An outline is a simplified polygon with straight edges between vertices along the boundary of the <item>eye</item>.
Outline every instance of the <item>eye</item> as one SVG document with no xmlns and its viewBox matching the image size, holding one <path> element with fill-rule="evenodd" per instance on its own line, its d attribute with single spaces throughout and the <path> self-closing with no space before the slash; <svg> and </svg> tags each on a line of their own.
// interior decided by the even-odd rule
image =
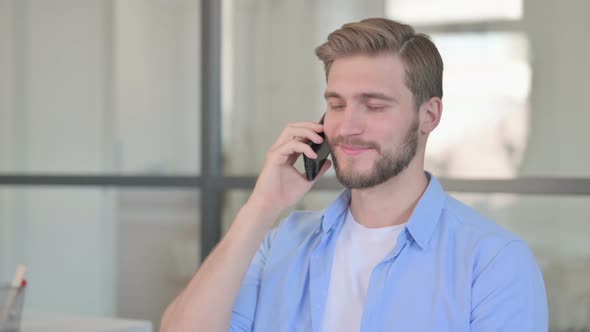
<svg viewBox="0 0 590 332">
<path fill-rule="evenodd" d="M 337 104 L 333 105 L 329 105 L 329 108 L 332 110 L 340 110 L 344 109 L 345 105 L 340 104 Z"/>
<path fill-rule="evenodd" d="M 386 106 L 382 105 L 366 105 L 367 109 L 371 111 L 382 111 L 386 109 Z"/>
</svg>

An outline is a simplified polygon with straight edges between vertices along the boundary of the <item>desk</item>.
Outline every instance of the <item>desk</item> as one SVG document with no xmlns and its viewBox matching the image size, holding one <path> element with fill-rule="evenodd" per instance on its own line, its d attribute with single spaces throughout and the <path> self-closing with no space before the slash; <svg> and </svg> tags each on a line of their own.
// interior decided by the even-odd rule
<svg viewBox="0 0 590 332">
<path fill-rule="evenodd" d="M 57 313 L 46 313 L 24 312 L 21 321 L 20 332 L 115 332 L 152 332 L 153 328 L 151 322 L 147 321 L 101 317 L 85 316 Z"/>
</svg>

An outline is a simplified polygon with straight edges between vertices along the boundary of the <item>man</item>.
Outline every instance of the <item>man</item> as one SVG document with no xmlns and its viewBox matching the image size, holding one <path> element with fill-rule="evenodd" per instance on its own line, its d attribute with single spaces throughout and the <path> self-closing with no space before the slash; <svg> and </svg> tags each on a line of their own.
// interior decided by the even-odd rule
<svg viewBox="0 0 590 332">
<path fill-rule="evenodd" d="M 330 34 L 327 42 L 315 49 L 317 56 L 324 62 L 327 80 L 326 98 L 327 106 L 324 125 L 310 122 L 289 124 L 269 151 L 252 195 L 240 211 L 227 234 L 201 267 L 187 287 L 167 309 L 162 322 L 163 331 L 359 331 L 547 331 L 547 304 L 542 276 L 529 248 L 519 239 L 446 194 L 435 177 L 424 171 L 424 157 L 427 138 L 440 122 L 442 108 L 442 60 L 434 44 L 424 34 L 416 34 L 411 26 L 384 19 L 368 19 L 346 25 Z M 271 232 L 272 226 L 280 214 L 298 202 L 313 186 L 292 166 L 301 154 L 314 159 L 315 154 L 306 141 L 321 143 L 323 130 L 330 145 L 337 178 L 347 189 L 324 211 L 294 213 Z M 331 164 L 328 160 L 319 174 L 324 174 Z"/>
</svg>

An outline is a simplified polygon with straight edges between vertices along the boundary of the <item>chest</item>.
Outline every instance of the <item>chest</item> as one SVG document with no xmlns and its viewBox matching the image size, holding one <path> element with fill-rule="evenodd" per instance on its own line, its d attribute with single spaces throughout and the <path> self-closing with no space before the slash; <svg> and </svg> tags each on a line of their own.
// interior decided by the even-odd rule
<svg viewBox="0 0 590 332">
<path fill-rule="evenodd" d="M 332 274 L 341 273 L 338 268 L 332 268 L 337 264 L 356 273 L 362 270 L 366 278 L 362 310 L 361 331 L 388 331 L 393 330 L 410 331 L 465 331 L 469 330 L 471 285 L 469 269 L 460 257 L 455 257 L 452 253 L 434 255 L 416 248 L 411 244 L 399 244 L 401 249 L 395 257 L 387 260 L 372 258 L 374 262 L 363 264 L 362 255 L 354 255 L 359 262 L 353 263 L 352 259 L 349 264 L 360 264 L 360 270 L 347 265 L 346 255 L 339 256 L 334 247 L 321 250 L 321 242 L 316 248 L 298 256 L 286 256 L 281 260 L 273 263 L 265 271 L 260 288 L 256 313 L 265 312 L 264 317 L 256 318 L 255 331 L 319 331 L 324 316 L 331 282 L 340 282 L 339 288 L 345 287 L 346 278 L 340 278 Z"/>
</svg>

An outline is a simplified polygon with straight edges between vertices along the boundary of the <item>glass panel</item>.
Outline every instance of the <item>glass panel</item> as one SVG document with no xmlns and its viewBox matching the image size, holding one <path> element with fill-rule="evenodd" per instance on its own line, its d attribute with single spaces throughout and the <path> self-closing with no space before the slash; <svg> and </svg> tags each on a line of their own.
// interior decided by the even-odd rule
<svg viewBox="0 0 590 332">
<path fill-rule="evenodd" d="M 491 20 L 514 20 L 522 18 L 523 6 L 523 0 L 498 0 L 494 1 L 478 0 L 447 0 L 443 1 L 437 0 L 386 0 L 386 12 L 389 17 L 415 24 L 433 24 Z"/>
<path fill-rule="evenodd" d="M 445 109 L 440 127 L 432 134 L 428 147 L 426 168 L 441 176 L 460 177 L 516 177 L 522 167 L 529 131 L 529 97 L 531 86 L 531 70 L 529 62 L 528 42 L 524 34 L 514 33 L 432 35 L 433 39 L 438 46 L 445 61 L 445 75 L 444 79 L 445 93 L 444 101 Z M 277 113 L 279 105 L 263 104 L 252 112 L 225 109 L 232 117 L 232 122 L 225 122 L 224 146 L 226 155 L 225 171 L 230 174 L 255 173 L 261 168 L 266 151 L 280 133 L 286 123 L 292 121 L 313 119 L 320 116 L 323 105 L 317 107 L 317 111 L 306 119 L 299 117 L 307 111 L 297 109 L 300 102 L 285 102 Z M 244 95 L 244 98 L 262 98 L 281 100 L 279 88 L 264 90 L 244 84 L 242 89 L 259 89 Z M 298 89 L 299 93 L 316 94 L 307 83 L 306 91 Z M 289 80 L 286 85 L 304 85 L 303 78 L 299 83 L 295 80 Z M 267 77 L 270 80 L 280 81 L 278 72 L 275 77 Z M 323 85 L 316 81 L 316 89 Z M 260 121 L 253 122 L 255 117 L 260 117 Z M 284 123 L 277 124 L 282 117 Z M 478 160 L 477 165 L 470 160 Z M 237 116 L 240 121 L 233 121 Z M 305 70 L 303 66 L 297 70 Z M 248 106 L 241 103 L 242 108 Z M 313 69 L 310 64 L 308 71 Z M 332 170 L 328 175 L 334 175 Z"/>
<path fill-rule="evenodd" d="M 13 34 L 14 36 L 15 15 L 10 15 L 13 13 L 14 1 L 0 1 L 0 105 L 0 171 L 14 169 L 18 163 L 17 156 L 19 152 L 16 145 L 17 137 L 19 130 L 15 126 L 19 113 L 12 111 L 16 106 L 15 95 L 15 85 L 17 83 L 14 71 L 14 65 L 17 61 L 14 52 L 8 51 L 14 49 L 12 42 L 14 42 Z"/>
<path fill-rule="evenodd" d="M 115 94 L 114 103 L 117 140 L 117 168 L 123 172 L 142 173 L 198 173 L 200 169 L 200 111 L 200 44 L 200 1 L 190 0 L 161 1 L 157 0 L 117 0 L 114 7 L 115 15 L 114 28 Z"/>
<path fill-rule="evenodd" d="M 590 273 L 590 245 L 587 240 L 590 229 L 588 221 L 590 214 L 590 198 L 574 196 L 525 196 L 498 194 L 454 194 L 453 196 L 475 208 L 484 215 L 517 234 L 527 242 L 532 249 L 543 271 L 549 302 L 549 319 L 551 331 L 585 331 L 590 329 L 590 322 L 588 314 L 590 310 L 590 285 L 587 281 Z"/>
<path fill-rule="evenodd" d="M 383 15 L 382 2 L 376 1 L 324 2 L 314 4 L 304 1 L 284 1 L 270 6 L 259 0 L 246 4 L 241 1 L 223 1 L 222 92 L 224 173 L 228 175 L 257 174 L 261 168 L 265 153 L 288 123 L 302 121 L 318 121 L 325 110 L 323 95 L 325 84 L 322 64 L 315 57 L 313 49 L 325 40 L 329 32 L 347 22 L 365 17 Z"/>
<path fill-rule="evenodd" d="M 590 45 L 579 42 L 590 29 L 590 22 L 581 15 L 590 9 L 590 2 L 576 2 L 563 7 L 552 1 L 543 1 L 527 7 L 526 20 L 521 20 L 522 31 L 494 32 L 495 24 L 489 23 L 490 31 L 469 31 L 470 25 L 460 26 L 466 33 L 440 33 L 443 29 L 433 25 L 433 39 L 440 49 L 445 63 L 443 122 L 430 138 L 427 153 L 427 168 L 440 176 L 467 178 L 510 178 L 526 176 L 590 177 L 590 154 L 584 154 L 589 135 L 585 126 L 590 120 L 590 113 L 578 111 L 586 108 L 582 97 L 586 92 L 586 81 L 590 74 L 590 66 L 583 65 L 590 56 Z M 329 2 L 311 9 L 304 4 L 284 2 L 281 6 L 241 6 L 236 3 L 225 10 L 223 74 L 223 121 L 224 173 L 234 175 L 253 175 L 259 172 L 267 150 L 288 122 L 318 119 L 324 108 L 322 97 L 324 81 L 321 65 L 313 56 L 312 50 L 325 39 L 327 34 L 342 23 L 356 19 L 353 8 L 364 14 L 361 2 L 349 2 L 342 9 L 331 8 Z M 394 2 L 415 8 L 417 13 L 428 17 L 429 10 L 439 16 L 438 4 L 458 13 L 478 20 L 482 19 L 473 8 L 492 13 L 484 17 L 497 17 L 492 8 L 522 8 L 521 1 L 494 3 L 452 1 L 431 3 L 425 0 Z M 572 23 L 568 25 L 547 25 L 545 18 L 550 16 Z M 382 12 L 375 10 L 372 16 L 383 16 Z"/>
<path fill-rule="evenodd" d="M 153 174 L 186 173 L 195 174 L 199 172 L 199 29 L 199 2 L 194 0 L 159 1 L 155 0 L 106 1 L 94 0 L 84 2 L 31 0 L 27 1 L 1 1 L 0 6 L 0 86 L 0 120 L 2 132 L 0 143 L 0 171 L 22 173 L 144 173 Z"/>
<path fill-rule="evenodd" d="M 528 41 L 522 33 L 473 33 L 471 34 L 436 34 L 432 36 L 445 62 L 443 109 L 443 114 L 440 125 L 430 136 L 427 147 L 426 168 L 439 176 L 469 178 L 473 177 L 496 178 L 509 178 L 517 176 L 523 165 L 531 125 L 529 111 L 529 98 L 531 83 L 531 71 L 528 52 Z"/>
<path fill-rule="evenodd" d="M 24 310 L 32 312 L 60 312 L 85 315 L 112 316 L 152 321 L 156 329 L 166 306 L 187 284 L 200 262 L 199 245 L 199 192 L 184 190 L 145 190 L 79 189 L 51 187 L 30 189 L 20 188 L 0 188 L 0 281 L 10 281 L 18 262 L 28 266 L 27 279 L 29 283 Z"/>
<path fill-rule="evenodd" d="M 582 83 L 590 73 L 590 66 L 578 66 L 584 61 L 581 57 L 590 55 L 590 46 L 569 41 L 577 38 L 577 32 L 562 38 L 559 34 L 533 19 L 526 35 L 522 33 L 496 33 L 432 34 L 433 40 L 438 45 L 446 66 L 444 79 L 445 91 L 443 116 L 440 126 L 434 131 L 428 144 L 426 167 L 439 176 L 470 178 L 510 178 L 522 176 L 590 177 L 590 154 L 579 153 L 587 150 L 588 132 L 585 125 L 590 119 L 590 113 L 578 111 L 585 107 L 579 97 L 585 93 Z M 568 14 L 574 15 L 573 10 L 590 9 L 590 2 L 585 5 L 568 7 Z M 573 45 L 566 58 L 559 49 L 567 45 Z M 548 42 L 547 33 L 555 34 L 555 46 Z M 575 24 L 589 24 L 572 15 Z M 552 6 L 544 6 L 541 11 L 550 11 Z"/>
<path fill-rule="evenodd" d="M 226 191 L 223 198 L 222 219 L 222 234 L 225 234 L 233 222 L 238 213 L 240 209 L 246 202 L 251 194 L 251 190 L 245 190 L 238 189 Z"/>
</svg>

